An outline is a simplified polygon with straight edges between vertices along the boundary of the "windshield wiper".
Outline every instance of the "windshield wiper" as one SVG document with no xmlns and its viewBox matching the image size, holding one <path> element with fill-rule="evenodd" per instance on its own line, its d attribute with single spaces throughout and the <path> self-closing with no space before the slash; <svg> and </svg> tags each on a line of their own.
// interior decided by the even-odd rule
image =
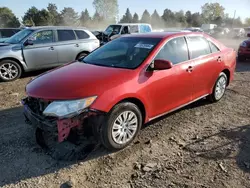
<svg viewBox="0 0 250 188">
<path fill-rule="evenodd" d="M 108 67 L 114 67 L 112 65 L 110 65 L 112 66 L 103 64 L 97 63 L 90 63 L 88 64 L 94 65 Z"/>
</svg>

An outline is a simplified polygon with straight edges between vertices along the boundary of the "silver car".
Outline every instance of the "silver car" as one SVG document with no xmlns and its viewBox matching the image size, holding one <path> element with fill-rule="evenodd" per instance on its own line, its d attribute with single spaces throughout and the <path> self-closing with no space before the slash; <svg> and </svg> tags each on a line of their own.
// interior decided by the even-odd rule
<svg viewBox="0 0 250 188">
<path fill-rule="evenodd" d="M 99 40 L 89 31 L 83 28 L 61 27 L 49 27 L 32 27 L 21 31 L 11 37 L 2 43 L 0 43 L 0 80 L 5 81 L 12 81 L 18 78 L 25 72 L 47 68 L 56 67 L 81 58 L 85 56 L 100 46 Z"/>
</svg>

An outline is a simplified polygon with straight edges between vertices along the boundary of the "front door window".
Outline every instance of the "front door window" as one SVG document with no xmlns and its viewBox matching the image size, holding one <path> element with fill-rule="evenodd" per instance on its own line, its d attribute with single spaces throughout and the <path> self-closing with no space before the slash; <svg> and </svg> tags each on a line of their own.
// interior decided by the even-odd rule
<svg viewBox="0 0 250 188">
<path fill-rule="evenodd" d="M 53 31 L 51 30 L 47 30 L 45 31 L 41 31 L 36 33 L 30 38 L 33 42 L 34 46 L 36 44 L 41 44 L 52 43 L 53 41 Z"/>
</svg>

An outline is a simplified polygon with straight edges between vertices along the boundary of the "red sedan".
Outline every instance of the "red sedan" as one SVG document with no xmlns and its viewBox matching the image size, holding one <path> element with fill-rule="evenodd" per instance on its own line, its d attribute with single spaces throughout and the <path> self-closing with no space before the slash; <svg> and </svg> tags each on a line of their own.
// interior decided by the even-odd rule
<svg viewBox="0 0 250 188">
<path fill-rule="evenodd" d="M 238 51 L 238 58 L 240 61 L 244 61 L 248 58 L 250 58 L 250 41 L 249 39 L 244 41 L 240 44 Z M 250 33 L 246 36 L 250 37 Z"/>
<path fill-rule="evenodd" d="M 229 83 L 233 80 L 236 63 L 236 52 L 204 33 L 181 32 L 163 33 L 151 33 L 125 36 L 110 42 L 94 51 L 83 59 L 53 70 L 35 78 L 26 87 L 27 97 L 22 101 L 25 107 L 24 114 L 28 122 L 36 126 L 38 130 L 45 132 L 54 132 L 57 136 L 58 142 L 71 141 L 71 137 L 79 138 L 83 135 L 87 127 L 91 126 L 95 135 L 105 147 L 111 150 L 119 150 L 129 145 L 137 135 L 143 124 L 205 97 L 209 98 L 213 102 L 217 102 L 222 98 Z"/>
</svg>

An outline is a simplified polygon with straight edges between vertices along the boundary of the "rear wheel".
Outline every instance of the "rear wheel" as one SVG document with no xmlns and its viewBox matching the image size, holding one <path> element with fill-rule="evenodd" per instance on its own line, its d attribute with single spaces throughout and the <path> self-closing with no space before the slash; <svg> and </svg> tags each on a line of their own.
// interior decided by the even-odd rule
<svg viewBox="0 0 250 188">
<path fill-rule="evenodd" d="M 213 93 L 209 96 L 210 101 L 213 102 L 217 102 L 222 99 L 225 93 L 228 81 L 228 79 L 225 73 L 223 71 L 219 76 L 217 80 L 213 89 Z"/>
<path fill-rule="evenodd" d="M 135 104 L 128 102 L 124 102 L 115 106 L 108 115 L 107 119 L 104 124 L 100 128 L 100 136 L 101 142 L 107 149 L 112 150 L 120 150 L 126 147 L 134 140 L 142 126 L 142 115 L 139 109 Z"/>
<path fill-rule="evenodd" d="M 3 82 L 13 81 L 17 79 L 21 76 L 22 72 L 22 70 L 19 64 L 14 61 L 10 60 L 4 60 L 0 62 L 0 80 L 5 81 Z"/>
</svg>

